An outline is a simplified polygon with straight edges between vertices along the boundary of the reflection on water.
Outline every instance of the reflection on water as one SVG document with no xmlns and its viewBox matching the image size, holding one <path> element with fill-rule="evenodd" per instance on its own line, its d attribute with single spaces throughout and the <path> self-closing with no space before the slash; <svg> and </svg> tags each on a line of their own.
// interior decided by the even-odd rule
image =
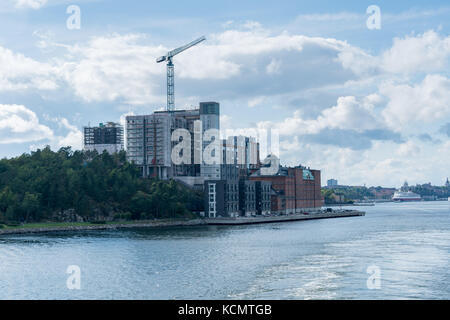
<svg viewBox="0 0 450 320">
<path fill-rule="evenodd" d="M 389 299 L 412 298 L 448 299 L 450 295 L 449 281 L 450 235 L 450 206 L 448 202 L 424 202 L 401 204 L 390 203 L 364 208 L 368 214 L 363 217 L 232 227 L 200 227 L 96 231 L 19 236 L 0 236 L 0 299 L 227 299 Z M 81 290 L 68 290 L 66 286 L 68 265 L 78 265 L 81 269 Z M 365 284 L 369 276 L 366 271 L 368 266 L 378 266 L 381 271 L 381 290 L 369 290 Z"/>
</svg>

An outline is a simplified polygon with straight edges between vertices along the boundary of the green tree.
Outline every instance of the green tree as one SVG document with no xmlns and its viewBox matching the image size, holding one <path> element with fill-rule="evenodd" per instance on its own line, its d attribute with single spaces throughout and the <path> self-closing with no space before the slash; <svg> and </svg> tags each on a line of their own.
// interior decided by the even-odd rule
<svg viewBox="0 0 450 320">
<path fill-rule="evenodd" d="M 26 192 L 22 202 L 21 203 L 21 211 L 25 213 L 24 221 L 27 222 L 31 219 L 36 221 L 40 218 L 38 214 L 40 205 L 39 201 L 39 197 L 37 194 L 33 194 L 28 192 Z"/>
</svg>

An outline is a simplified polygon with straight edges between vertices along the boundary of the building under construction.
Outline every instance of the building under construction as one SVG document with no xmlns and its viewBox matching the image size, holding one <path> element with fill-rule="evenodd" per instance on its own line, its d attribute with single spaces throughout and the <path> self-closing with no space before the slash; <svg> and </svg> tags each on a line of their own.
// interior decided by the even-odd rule
<svg viewBox="0 0 450 320">
<path fill-rule="evenodd" d="M 150 115 L 126 116 L 127 150 L 128 159 L 140 167 L 144 177 L 152 177 L 164 179 L 183 177 L 203 177 L 209 179 L 220 179 L 221 164 L 203 164 L 201 153 L 210 142 L 199 139 L 208 129 L 215 129 L 220 130 L 220 107 L 218 102 L 201 102 L 199 108 L 188 110 L 157 111 Z M 172 141 L 172 132 L 177 129 L 185 129 L 189 132 L 191 149 L 189 163 L 177 164 L 172 163 L 172 148 L 180 141 Z"/>
<path fill-rule="evenodd" d="M 109 122 L 105 124 L 101 123 L 96 127 L 87 126 L 89 127 L 84 127 L 83 138 L 84 150 L 89 151 L 93 151 L 95 150 L 99 153 L 106 151 L 111 154 L 119 152 L 124 150 L 123 128 L 119 123 Z"/>
</svg>

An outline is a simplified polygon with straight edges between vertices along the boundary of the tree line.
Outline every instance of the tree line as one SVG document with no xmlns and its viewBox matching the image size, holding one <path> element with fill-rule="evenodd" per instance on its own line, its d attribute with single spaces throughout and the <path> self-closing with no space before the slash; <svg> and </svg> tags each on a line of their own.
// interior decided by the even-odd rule
<svg viewBox="0 0 450 320">
<path fill-rule="evenodd" d="M 95 151 L 73 151 L 68 146 L 55 152 L 47 147 L 15 158 L 0 160 L 0 222 L 26 222 L 59 221 L 69 212 L 84 221 L 94 221 L 118 219 L 132 220 L 189 217 L 193 216 L 192 212 L 203 210 L 203 193 L 192 190 L 174 180 L 164 181 L 153 179 L 143 179 L 138 167 L 127 161 L 125 151 L 111 155 L 106 152 L 100 154 Z"/>
<path fill-rule="evenodd" d="M 384 189 L 381 187 L 372 187 L 346 186 L 348 187 L 326 188 L 322 188 L 322 194 L 325 200 L 325 204 L 351 203 L 356 201 L 368 199 L 377 199 L 376 192 Z M 439 198 L 446 198 L 450 197 L 450 187 L 442 186 L 433 186 L 430 184 L 426 184 L 422 185 L 410 186 L 407 189 L 423 197 L 432 196 Z M 394 188 L 391 195 L 386 194 L 383 198 L 387 200 L 391 199 L 395 190 Z M 340 197 L 341 201 L 337 201 Z"/>
</svg>

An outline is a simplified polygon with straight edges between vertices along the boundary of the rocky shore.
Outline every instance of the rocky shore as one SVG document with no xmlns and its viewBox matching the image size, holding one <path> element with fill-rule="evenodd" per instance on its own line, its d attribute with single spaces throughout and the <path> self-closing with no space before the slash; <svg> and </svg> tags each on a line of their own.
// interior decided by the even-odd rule
<svg viewBox="0 0 450 320">
<path fill-rule="evenodd" d="M 57 226 L 53 227 L 33 228 L 29 227 L 5 229 L 0 229 L 0 235 L 17 234 L 26 234 L 41 233 L 56 232 L 77 231 L 100 230 L 109 230 L 129 228 L 144 228 L 167 227 L 188 226 L 203 225 L 207 223 L 203 220 L 199 219 L 192 220 L 182 221 L 177 220 L 171 221 L 155 221 L 136 223 L 125 223 L 109 224 L 97 225 L 75 226 Z"/>
</svg>

